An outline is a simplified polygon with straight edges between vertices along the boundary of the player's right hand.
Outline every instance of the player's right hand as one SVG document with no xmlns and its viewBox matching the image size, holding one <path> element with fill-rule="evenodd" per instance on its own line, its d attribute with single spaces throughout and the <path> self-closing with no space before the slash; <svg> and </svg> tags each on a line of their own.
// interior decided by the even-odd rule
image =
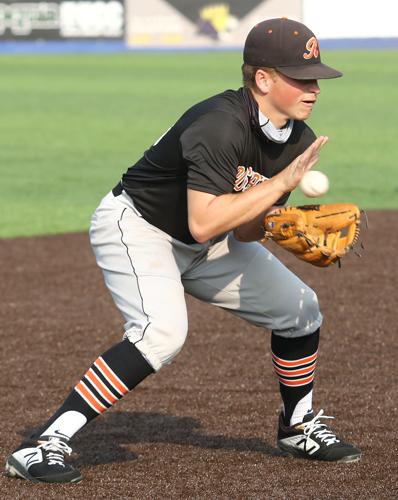
<svg viewBox="0 0 398 500">
<path fill-rule="evenodd" d="M 300 182 L 304 174 L 314 166 L 319 161 L 319 153 L 321 149 L 326 143 L 328 140 L 328 136 L 320 136 L 300 155 L 294 160 L 283 170 L 276 176 L 281 183 L 284 192 L 290 192 L 296 188 Z"/>
</svg>

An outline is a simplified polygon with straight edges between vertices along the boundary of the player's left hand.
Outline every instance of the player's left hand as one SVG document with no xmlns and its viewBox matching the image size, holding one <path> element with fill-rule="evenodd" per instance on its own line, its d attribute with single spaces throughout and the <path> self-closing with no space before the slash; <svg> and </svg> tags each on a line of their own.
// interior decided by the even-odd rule
<svg viewBox="0 0 398 500">
<path fill-rule="evenodd" d="M 340 260 L 342 256 L 352 249 L 358 240 L 360 228 L 360 210 L 356 205 L 349 203 L 335 203 L 337 204 L 313 205 L 308 205 L 297 207 L 285 207 L 265 216 L 263 223 L 265 240 L 271 239 L 279 245 L 292 253 L 298 258 L 319 267 L 326 267 L 335 262 Z"/>
</svg>

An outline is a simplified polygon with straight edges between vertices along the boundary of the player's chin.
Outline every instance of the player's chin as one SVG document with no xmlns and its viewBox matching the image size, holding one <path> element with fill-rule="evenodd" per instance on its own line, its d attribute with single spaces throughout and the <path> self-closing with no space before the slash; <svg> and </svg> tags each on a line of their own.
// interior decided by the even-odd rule
<svg viewBox="0 0 398 500">
<path fill-rule="evenodd" d="M 312 110 L 313 108 L 309 106 L 300 106 L 300 108 L 296 110 L 294 114 L 295 114 L 294 119 L 297 120 L 305 120 L 309 118 L 312 112 Z"/>
</svg>

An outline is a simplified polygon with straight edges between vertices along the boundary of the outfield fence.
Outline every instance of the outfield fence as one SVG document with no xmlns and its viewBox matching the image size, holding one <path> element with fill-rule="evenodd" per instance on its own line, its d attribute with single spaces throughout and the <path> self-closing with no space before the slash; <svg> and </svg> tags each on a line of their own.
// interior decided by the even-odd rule
<svg viewBox="0 0 398 500">
<path fill-rule="evenodd" d="M 0 3 L 0 52 L 120 52 L 128 50 L 234 50 L 242 48 L 247 33 L 254 24 L 266 18 L 285 16 L 305 23 L 317 34 L 323 48 L 381 48 L 398 46 L 398 2 L 390 0 L 183 0 L 6 0 Z"/>
</svg>

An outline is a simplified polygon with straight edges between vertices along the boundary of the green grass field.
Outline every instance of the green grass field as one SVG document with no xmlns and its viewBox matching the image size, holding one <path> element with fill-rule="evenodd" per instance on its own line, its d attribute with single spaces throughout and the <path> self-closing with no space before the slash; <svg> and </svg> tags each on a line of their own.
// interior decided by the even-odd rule
<svg viewBox="0 0 398 500">
<path fill-rule="evenodd" d="M 215 53 L 75 55 L 1 56 L 0 185 L 0 237 L 41 234 L 86 230 L 92 213 L 101 198 L 118 180 L 122 172 L 192 104 L 227 88 L 240 87 L 241 54 L 233 52 Z M 321 82 L 322 94 L 309 123 L 318 134 L 328 135 L 330 140 L 317 167 L 330 176 L 331 190 L 321 201 L 352 201 L 367 209 L 398 208 L 398 173 L 396 163 L 398 152 L 396 108 L 398 100 L 398 51 L 357 51 L 323 52 L 325 62 L 342 70 L 346 75 L 341 79 Z M 291 198 L 292 204 L 309 201 L 296 193 Z"/>
</svg>

